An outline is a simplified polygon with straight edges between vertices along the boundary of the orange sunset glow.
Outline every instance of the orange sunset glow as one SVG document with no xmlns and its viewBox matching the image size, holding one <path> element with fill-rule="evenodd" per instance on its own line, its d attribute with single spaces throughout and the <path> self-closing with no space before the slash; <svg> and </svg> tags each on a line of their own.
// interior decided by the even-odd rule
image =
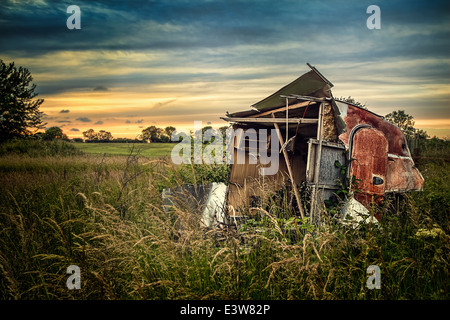
<svg viewBox="0 0 450 320">
<path fill-rule="evenodd" d="M 80 29 L 68 29 L 65 22 L 68 17 L 63 4 L 56 5 L 46 0 L 29 4 L 12 2 L 4 7 L 4 17 L 10 22 L 2 28 L 1 59 L 28 68 L 32 73 L 39 97 L 45 100 L 41 107 L 48 127 L 57 125 L 71 138 L 82 137 L 82 132 L 89 129 L 110 131 L 114 138 L 135 138 L 148 126 L 174 126 L 178 129 L 191 129 L 195 120 L 218 128 L 228 124 L 219 118 L 230 112 L 244 110 L 308 71 L 307 61 L 317 67 L 324 76 L 334 84 L 333 93 L 336 98 L 350 96 L 379 115 L 385 115 L 395 110 L 403 110 L 414 117 L 416 127 L 427 131 L 430 136 L 450 137 L 450 91 L 449 87 L 450 61 L 448 44 L 435 39 L 444 38 L 450 27 L 444 16 L 436 16 L 437 9 L 414 2 L 405 7 L 398 4 L 383 7 L 383 24 L 378 31 L 366 28 L 366 7 L 345 2 L 338 6 L 328 6 L 309 1 L 297 5 L 309 15 L 292 15 L 293 9 L 288 10 L 275 4 L 257 5 L 230 11 L 224 2 L 164 3 L 114 4 L 82 3 Z M 417 12 L 429 12 L 433 19 L 423 16 L 420 24 L 416 23 Z M 317 24 L 318 14 L 326 19 Z M 220 12 L 229 12 L 226 20 Z M 340 19 L 343 14 L 350 19 Z M 289 24 L 282 23 L 288 18 Z"/>
</svg>

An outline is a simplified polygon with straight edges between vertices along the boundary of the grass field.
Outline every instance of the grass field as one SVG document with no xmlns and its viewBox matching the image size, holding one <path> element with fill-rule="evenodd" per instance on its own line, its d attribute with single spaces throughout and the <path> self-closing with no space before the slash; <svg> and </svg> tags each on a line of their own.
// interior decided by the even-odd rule
<svg viewBox="0 0 450 320">
<path fill-rule="evenodd" d="M 121 143 L 74 143 L 75 147 L 86 153 L 93 154 L 121 155 L 126 155 L 130 154 L 130 151 L 133 147 L 135 153 L 138 153 L 143 156 L 151 157 L 170 156 L 171 151 L 175 144 L 173 143 L 139 143 L 135 144 Z"/>
<path fill-rule="evenodd" d="M 201 228 L 198 217 L 183 209 L 167 214 L 162 208 L 161 189 L 184 184 L 227 180 L 227 166 L 216 165 L 174 166 L 167 157 L 146 157 L 136 154 L 103 156 L 99 154 L 80 153 L 72 144 L 51 144 L 19 143 L 2 146 L 0 161 L 0 299 L 293 299 L 448 299 L 450 183 L 450 162 L 422 159 L 419 168 L 426 179 L 424 191 L 387 200 L 383 209 L 383 217 L 380 227 L 369 225 L 356 230 L 344 227 L 336 221 L 332 211 L 323 211 L 320 223 L 313 225 L 299 219 L 290 218 L 292 210 L 284 198 L 273 197 L 241 227 L 221 230 Z M 81 271 L 81 290 L 69 290 L 66 285 L 68 265 L 78 265 Z M 366 270 L 369 265 L 378 265 L 381 271 L 381 289 L 369 290 L 366 285 L 367 277 Z"/>
</svg>

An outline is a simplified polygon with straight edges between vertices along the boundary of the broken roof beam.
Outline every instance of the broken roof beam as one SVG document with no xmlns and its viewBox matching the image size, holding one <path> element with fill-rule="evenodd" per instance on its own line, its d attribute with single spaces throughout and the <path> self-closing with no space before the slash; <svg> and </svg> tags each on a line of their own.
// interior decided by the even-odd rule
<svg viewBox="0 0 450 320">
<path fill-rule="evenodd" d="M 290 124 L 316 124 L 318 123 L 318 119 L 314 119 L 294 118 L 290 118 L 286 120 L 286 118 L 258 118 L 226 117 L 221 117 L 221 119 L 222 119 L 229 122 L 235 122 L 256 123 L 278 123 L 285 124 L 286 122 Z"/>
<path fill-rule="evenodd" d="M 311 96 L 306 96 L 294 94 L 290 94 L 288 95 L 280 95 L 281 98 L 290 98 L 300 100 L 312 101 L 317 102 L 322 102 L 327 100 L 331 100 L 331 98 L 322 98 Z"/>
<path fill-rule="evenodd" d="M 296 181 L 295 183 L 293 172 L 291 167 L 290 162 L 289 156 L 285 149 L 286 148 L 281 148 L 281 150 L 285 159 L 286 164 L 294 193 L 297 203 L 301 216 L 302 220 L 304 217 L 304 211 L 300 195 L 297 186 Z M 283 138 L 280 130 L 278 125 L 275 121 L 273 124 L 276 130 L 280 144 L 283 146 L 284 144 Z M 271 118 L 276 119 L 272 113 Z"/>
<path fill-rule="evenodd" d="M 322 80 L 328 84 L 331 89 L 334 85 L 327 79 L 313 66 L 309 63 L 307 63 L 308 67 L 310 67 Z"/>
<path fill-rule="evenodd" d="M 254 115 L 248 116 L 251 118 L 255 118 L 262 117 L 268 115 L 272 115 L 270 114 L 279 112 L 287 110 L 286 109 L 286 107 L 284 106 L 279 108 L 263 112 Z M 295 104 L 288 106 L 289 110 L 294 110 L 300 108 L 305 107 L 309 105 L 313 105 L 317 103 L 316 102 L 308 101 L 304 102 L 303 102 Z"/>
</svg>

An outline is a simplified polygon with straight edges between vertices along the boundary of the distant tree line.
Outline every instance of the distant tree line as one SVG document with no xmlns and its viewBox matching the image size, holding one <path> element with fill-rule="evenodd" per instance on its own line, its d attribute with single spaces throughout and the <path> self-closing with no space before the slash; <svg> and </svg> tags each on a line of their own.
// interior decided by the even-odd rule
<svg viewBox="0 0 450 320">
<path fill-rule="evenodd" d="M 114 138 L 110 132 L 103 130 L 96 132 L 92 129 L 83 132 L 83 138 L 75 138 L 71 141 L 78 142 L 85 142 L 89 143 L 96 142 L 116 142 L 139 143 L 162 143 L 179 142 L 177 141 L 171 141 L 172 135 L 177 129 L 173 126 L 168 126 L 164 128 L 159 127 L 152 125 L 142 130 L 141 134 L 135 139 L 123 138 Z M 224 126 L 217 129 L 222 133 L 224 142 L 225 140 L 225 136 L 228 126 Z M 210 126 L 206 126 L 201 129 L 202 136 L 207 130 L 214 129 Z M 61 138 L 61 135 L 52 135 L 56 138 Z M 50 130 L 51 128 L 47 129 L 51 132 L 55 131 L 55 129 Z M 191 136 L 195 135 L 191 130 Z"/>
<path fill-rule="evenodd" d="M 176 129 L 176 128 L 172 126 L 168 126 L 164 128 L 160 128 L 153 125 L 148 127 L 143 130 L 139 137 L 140 140 L 150 143 L 155 142 L 171 142 L 171 138 L 172 134 Z"/>
<path fill-rule="evenodd" d="M 98 131 L 100 132 L 96 132 L 92 129 L 88 129 L 90 130 L 85 131 L 82 133 L 85 140 L 85 142 L 112 142 L 114 138 L 110 132 L 103 130 Z"/>
<path fill-rule="evenodd" d="M 95 142 L 99 142 L 103 143 L 108 142 L 140 143 L 162 142 L 164 143 L 171 142 L 171 135 L 176 129 L 175 127 L 169 126 L 165 128 L 161 128 L 154 126 L 150 126 L 143 130 L 139 136 L 135 139 L 125 138 L 114 138 L 110 132 L 103 130 L 96 132 L 92 129 L 83 132 L 83 138 L 75 138 L 71 140 L 78 142 L 85 142 L 90 143 Z"/>
</svg>

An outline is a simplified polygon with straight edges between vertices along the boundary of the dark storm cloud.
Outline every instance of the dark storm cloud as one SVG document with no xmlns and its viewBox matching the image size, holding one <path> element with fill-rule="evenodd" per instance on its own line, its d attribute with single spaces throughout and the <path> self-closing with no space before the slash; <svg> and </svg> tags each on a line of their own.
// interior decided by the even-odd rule
<svg viewBox="0 0 450 320">
<path fill-rule="evenodd" d="M 91 119 L 90 119 L 86 117 L 80 117 L 75 120 L 77 120 L 83 122 L 91 122 Z"/>
<path fill-rule="evenodd" d="M 38 74 L 51 72 L 68 76 L 57 79 L 47 77 L 39 81 L 37 91 L 43 95 L 71 92 L 104 91 L 112 87 L 136 87 L 140 85 L 202 82 L 215 83 L 244 80 L 265 79 L 295 74 L 308 63 L 329 66 L 328 70 L 323 70 L 332 82 L 338 83 L 344 79 L 358 80 L 359 85 L 366 82 L 368 86 L 382 82 L 395 84 L 412 79 L 421 83 L 449 83 L 450 22 L 450 3 L 443 0 L 419 1 L 332 1 L 275 1 L 271 0 L 251 1 L 238 0 L 208 1 L 195 0 L 191 1 L 76 1 L 81 10 L 81 30 L 68 30 L 66 26 L 67 6 L 75 3 L 64 1 L 11 1 L 0 3 L 0 54 L 12 57 L 33 58 L 55 54 L 60 61 L 54 61 L 56 66 L 37 63 L 31 71 Z M 377 4 L 381 9 L 381 30 L 370 30 L 366 28 L 367 6 Z M 126 57 L 110 57 L 107 53 L 120 51 L 126 52 L 155 54 L 157 57 L 135 61 Z M 164 108 L 166 101 L 152 105 L 152 113 L 179 114 L 173 104 Z M 170 68 L 171 72 L 150 74 L 154 68 Z M 80 58 L 61 54 L 66 52 L 80 52 Z M 95 52 L 97 56 L 82 56 L 83 52 Z M 240 69 L 252 69 L 247 72 L 239 72 Z M 129 71 L 119 72 L 128 66 Z M 386 61 L 392 63 L 379 66 Z M 189 71 L 182 69 L 190 65 Z M 234 68 L 235 72 L 225 72 Z"/>
<path fill-rule="evenodd" d="M 26 50 L 28 54 L 49 52 L 57 50 L 140 50 L 195 49 L 225 47 L 239 44 L 252 45 L 272 45 L 288 41 L 315 41 L 319 38 L 331 36 L 334 41 L 342 41 L 342 45 L 353 45 L 345 42 L 350 34 L 356 39 L 370 35 L 365 25 L 368 16 L 365 11 L 370 2 L 366 1 L 359 2 L 345 1 L 321 3 L 316 1 L 165 1 L 156 2 L 136 1 L 78 1 L 77 5 L 81 8 L 81 30 L 67 30 L 65 23 L 69 15 L 65 11 L 69 3 L 57 1 L 48 1 L 43 4 L 26 2 L 22 3 L 8 1 L 0 6 L 2 23 L 0 27 L 2 47 L 12 51 Z M 436 24 L 447 23 L 449 15 L 449 5 L 444 1 L 412 2 L 402 1 L 397 3 L 385 2 L 379 4 L 382 10 L 382 30 L 388 26 L 403 27 L 426 27 L 431 23 Z M 412 42 L 405 36 L 396 49 L 400 53 L 428 54 L 427 46 L 442 53 L 449 47 L 442 42 L 440 47 L 431 41 L 427 43 Z M 449 33 L 448 28 L 436 37 L 444 39 Z M 393 34 L 382 38 L 396 38 Z M 403 50 L 401 44 L 409 44 Z M 417 50 L 407 50 L 412 46 Z"/>
<path fill-rule="evenodd" d="M 71 111 L 67 109 L 64 109 L 59 112 L 61 113 L 68 113 Z"/>
<path fill-rule="evenodd" d="M 415 1 L 381 2 L 382 29 L 373 31 L 366 28 L 366 9 L 372 1 L 350 1 L 328 2 L 306 1 L 193 1 L 76 1 L 81 10 L 81 30 L 67 30 L 65 23 L 69 15 L 66 11 L 67 6 L 72 3 L 56 1 L 18 3 L 14 1 L 5 1 L 0 6 L 1 32 L 0 45 L 1 51 L 25 56 L 60 51 L 100 50 L 167 51 L 177 59 L 168 61 L 167 65 L 195 63 L 218 66 L 237 66 L 283 64 L 288 68 L 299 63 L 332 63 L 336 61 L 351 62 L 388 59 L 393 57 L 410 58 L 448 57 L 450 51 L 449 6 L 446 1 Z M 114 77 L 114 81 L 122 83 L 187 81 L 202 79 L 214 81 L 246 79 L 268 77 L 265 73 L 257 74 L 178 74 L 153 78 L 135 72 Z M 106 91 L 109 86 L 93 84 L 102 80 L 106 83 L 112 79 L 100 74 L 94 76 L 74 77 L 58 82 L 47 81 L 39 83 L 38 92 L 43 94 L 82 90 Z M 241 45 L 261 47 L 248 50 L 236 51 L 231 48 Z M 134 62 L 125 60 L 123 65 L 129 65 Z M 277 48 L 277 55 L 269 48 Z M 286 44 L 297 43 L 295 48 Z"/>
<path fill-rule="evenodd" d="M 94 124 L 99 125 L 103 124 L 103 121 L 98 121 Z"/>
<path fill-rule="evenodd" d="M 94 87 L 93 91 L 99 91 L 103 92 L 108 91 L 108 88 L 104 86 L 98 86 Z"/>
<path fill-rule="evenodd" d="M 75 128 L 71 128 L 70 131 L 76 132 L 81 131 L 79 129 Z"/>
</svg>

